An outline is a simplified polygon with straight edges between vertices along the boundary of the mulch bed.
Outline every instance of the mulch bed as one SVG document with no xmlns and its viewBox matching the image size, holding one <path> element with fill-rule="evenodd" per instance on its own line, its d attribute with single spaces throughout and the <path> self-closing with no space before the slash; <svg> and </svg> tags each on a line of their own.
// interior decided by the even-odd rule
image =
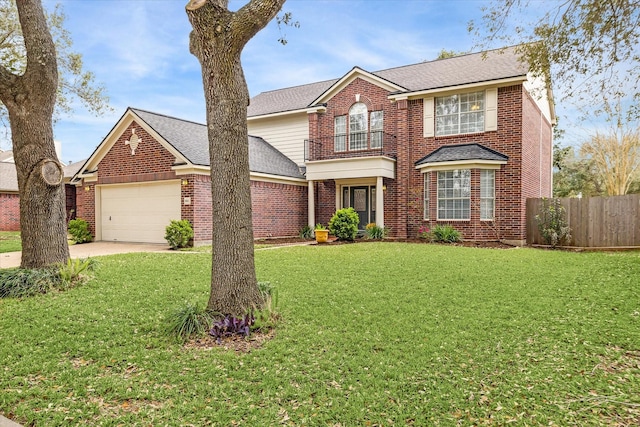
<svg viewBox="0 0 640 427">
<path fill-rule="evenodd" d="M 249 337 L 237 336 L 225 337 L 218 343 L 216 338 L 209 335 L 185 342 L 185 348 L 199 349 L 204 350 L 210 350 L 214 348 L 220 348 L 226 350 L 231 350 L 237 353 L 248 353 L 260 347 L 275 336 L 275 329 L 270 329 L 266 331 L 253 331 Z"/>
<path fill-rule="evenodd" d="M 449 245 L 465 247 L 485 248 L 498 249 L 513 249 L 514 246 L 496 241 L 465 241 Z M 318 244 L 314 241 L 295 237 L 291 238 L 258 239 L 254 241 L 255 244 L 276 245 L 290 245 L 307 243 L 308 244 Z M 319 244 L 319 245 L 337 245 L 363 243 L 375 242 L 381 240 L 370 240 L 362 238 L 357 239 L 353 242 L 343 241 L 333 239 L 328 242 Z M 386 242 L 395 242 L 418 243 L 425 244 L 430 243 L 422 239 L 412 238 L 414 239 L 386 239 L 381 241 Z"/>
</svg>

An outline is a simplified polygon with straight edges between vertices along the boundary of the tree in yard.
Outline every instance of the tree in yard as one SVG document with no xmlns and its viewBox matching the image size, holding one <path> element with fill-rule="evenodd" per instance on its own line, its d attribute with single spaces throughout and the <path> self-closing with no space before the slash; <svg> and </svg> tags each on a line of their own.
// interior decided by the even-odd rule
<svg viewBox="0 0 640 427">
<path fill-rule="evenodd" d="M 586 103 L 591 111 L 603 93 L 613 100 L 628 93 L 640 102 L 640 56 L 637 49 L 640 41 L 640 4 L 634 0 L 571 0 L 560 2 L 533 2 L 529 0 L 492 1 L 492 5 L 484 9 L 484 15 L 480 24 L 471 22 L 470 30 L 482 37 L 484 47 L 498 39 L 502 44 L 521 44 L 521 53 L 531 67 L 531 71 L 539 75 L 553 78 L 554 86 L 563 88 L 566 94 L 579 103 Z M 526 19 L 522 17 L 533 17 L 530 22 L 520 22 L 516 25 L 510 25 L 509 18 Z"/>
<path fill-rule="evenodd" d="M 0 111 L 0 118 L 8 117 L 19 187 L 23 268 L 38 268 L 66 261 L 69 255 L 66 234 L 65 194 L 62 167 L 55 154 L 52 122 L 56 109 L 56 99 L 63 100 L 57 107 L 69 111 L 66 95 L 74 93 L 97 112 L 101 111 L 105 106 L 101 88 L 91 89 L 93 75 L 82 72 L 82 63 L 80 55 L 69 53 L 70 39 L 62 26 L 64 16 L 57 11 L 47 19 L 40 0 L 0 0 Z M 59 64 L 63 71 L 74 77 L 73 81 L 58 78 Z M 62 54 L 59 61 L 55 50 Z"/>
<path fill-rule="evenodd" d="M 241 63 L 241 53 L 247 42 L 273 19 L 286 0 L 252 0 L 235 12 L 228 10 L 228 0 L 190 0 L 186 7 L 188 17 L 193 28 L 190 37 L 190 50 L 201 63 L 207 113 L 211 176 L 213 236 L 211 291 L 207 309 L 223 314 L 241 315 L 251 308 L 261 306 L 263 302 L 257 284 L 254 261 L 252 220 L 248 154 L 248 137 L 246 121 L 249 95 Z"/>
<path fill-rule="evenodd" d="M 554 197 L 575 197 L 579 195 L 587 197 L 604 195 L 604 191 L 601 179 L 596 172 L 593 161 L 576 155 L 574 147 L 561 147 L 557 145 L 554 148 L 554 158 L 553 193 Z"/>
<path fill-rule="evenodd" d="M 581 146 L 581 154 L 592 162 L 594 168 L 603 185 L 607 195 L 623 195 L 628 193 L 633 182 L 639 178 L 640 174 L 640 132 L 637 128 L 631 128 L 623 124 L 619 124 L 606 133 L 598 132 Z"/>
</svg>

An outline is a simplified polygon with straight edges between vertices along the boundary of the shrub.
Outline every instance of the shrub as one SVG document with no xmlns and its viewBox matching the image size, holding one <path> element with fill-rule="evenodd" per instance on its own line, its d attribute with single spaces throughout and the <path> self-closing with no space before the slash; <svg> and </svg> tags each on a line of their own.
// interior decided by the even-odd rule
<svg viewBox="0 0 640 427">
<path fill-rule="evenodd" d="M 69 221 L 68 227 L 68 231 L 71 236 L 73 241 L 77 244 L 79 244 L 87 242 L 91 242 L 93 237 L 90 232 L 88 223 L 84 220 L 79 218 Z"/>
<path fill-rule="evenodd" d="M 301 229 L 299 233 L 299 237 L 305 239 L 313 239 L 313 230 L 307 225 Z"/>
<path fill-rule="evenodd" d="M 12 269 L 0 269 L 0 298 L 18 298 L 27 297 L 39 294 L 44 294 L 54 289 L 61 288 L 64 284 L 57 270 L 51 268 L 37 269 L 30 269 L 14 268 Z"/>
<path fill-rule="evenodd" d="M 366 225 L 365 230 L 366 234 L 366 238 L 374 240 L 384 239 L 388 233 L 387 227 L 381 227 L 374 223 L 370 223 Z"/>
<path fill-rule="evenodd" d="M 431 233 L 433 237 L 433 242 L 448 243 L 453 243 L 461 241 L 461 233 L 452 226 L 450 225 L 437 225 L 432 229 Z"/>
<path fill-rule="evenodd" d="M 547 199 L 543 200 L 543 208 L 541 214 L 535 216 L 536 221 L 542 237 L 546 244 L 550 245 L 555 248 L 559 244 L 566 243 L 571 240 L 571 230 L 566 221 L 565 216 L 566 212 L 559 199 L 552 199 L 551 203 L 547 203 Z"/>
<path fill-rule="evenodd" d="M 171 220 L 170 224 L 166 228 L 165 238 L 169 244 L 170 248 L 173 249 L 184 248 L 189 246 L 191 240 L 194 236 L 193 228 L 188 220 Z"/>
<path fill-rule="evenodd" d="M 424 225 L 419 228 L 417 234 L 418 238 L 425 240 L 429 242 L 433 241 L 433 234 L 430 230 L 428 226 Z"/>
<path fill-rule="evenodd" d="M 329 231 L 340 240 L 344 240 L 353 241 L 358 233 L 359 216 L 354 209 L 350 207 L 351 208 L 344 208 L 339 210 L 334 214 L 329 223 Z"/>
<path fill-rule="evenodd" d="M 167 316 L 165 320 L 167 333 L 181 342 L 185 342 L 190 338 L 194 336 L 203 335 L 211 326 L 213 322 L 213 313 L 196 305 L 198 304 L 185 303 L 185 305 Z"/>
<path fill-rule="evenodd" d="M 237 317 L 230 315 L 228 315 L 221 319 L 214 322 L 210 330 L 209 334 L 215 338 L 219 344 L 222 338 L 238 335 L 247 337 L 250 335 L 251 327 L 254 323 L 254 317 L 252 313 L 248 313 L 241 317 Z"/>
</svg>

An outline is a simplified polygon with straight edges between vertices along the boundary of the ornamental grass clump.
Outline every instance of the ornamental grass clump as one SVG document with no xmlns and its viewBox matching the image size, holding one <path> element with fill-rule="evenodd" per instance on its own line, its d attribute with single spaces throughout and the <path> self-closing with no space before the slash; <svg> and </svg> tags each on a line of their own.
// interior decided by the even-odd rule
<svg viewBox="0 0 640 427">
<path fill-rule="evenodd" d="M 66 283 L 61 278 L 58 271 L 52 268 L 33 269 L 12 268 L 14 269 L 0 269 L 0 298 L 19 298 L 28 297 L 40 294 L 44 294 L 53 290 L 65 287 Z"/>
<path fill-rule="evenodd" d="M 444 243 L 456 243 L 461 241 L 461 233 L 452 226 L 450 225 L 436 225 L 431 232 L 433 242 Z"/>
<path fill-rule="evenodd" d="M 385 238 L 388 234 L 388 230 L 386 227 L 382 227 L 374 223 L 368 223 L 365 228 L 366 238 L 372 240 L 381 240 Z"/>
<path fill-rule="evenodd" d="M 214 317 L 212 313 L 206 309 L 194 304 L 186 302 L 184 306 L 179 308 L 167 316 L 165 320 L 166 328 L 167 333 L 175 338 L 180 342 L 185 342 L 193 337 L 206 335 L 204 334 L 212 325 Z"/>
</svg>

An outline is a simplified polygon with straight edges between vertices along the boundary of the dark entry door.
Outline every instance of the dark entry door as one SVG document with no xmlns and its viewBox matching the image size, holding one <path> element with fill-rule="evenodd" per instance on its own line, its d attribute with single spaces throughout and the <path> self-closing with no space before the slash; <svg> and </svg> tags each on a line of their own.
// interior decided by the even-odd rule
<svg viewBox="0 0 640 427">
<path fill-rule="evenodd" d="M 350 187 L 350 205 L 358 214 L 360 221 L 358 227 L 359 230 L 364 230 L 366 226 L 370 221 L 371 214 L 370 207 L 370 187 L 366 186 L 361 186 L 357 187 Z"/>
</svg>

